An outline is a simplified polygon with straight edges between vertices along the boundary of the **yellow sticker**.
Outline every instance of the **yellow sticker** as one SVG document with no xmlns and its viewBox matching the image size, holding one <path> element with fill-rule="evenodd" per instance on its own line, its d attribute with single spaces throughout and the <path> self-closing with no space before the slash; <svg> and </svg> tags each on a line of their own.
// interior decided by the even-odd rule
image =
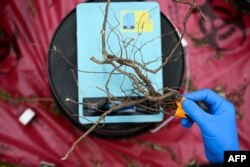
<svg viewBox="0 0 250 167">
<path fill-rule="evenodd" d="M 153 19 L 150 14 L 147 10 L 136 10 L 132 11 L 126 10 L 128 11 L 121 11 L 121 31 L 124 32 L 139 32 L 137 33 L 144 32 L 152 32 L 154 27 L 153 26 Z"/>
</svg>

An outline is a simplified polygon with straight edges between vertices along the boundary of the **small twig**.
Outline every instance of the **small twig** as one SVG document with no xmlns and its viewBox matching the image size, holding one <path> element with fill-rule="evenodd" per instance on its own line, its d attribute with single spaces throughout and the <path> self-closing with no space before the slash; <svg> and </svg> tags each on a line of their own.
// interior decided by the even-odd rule
<svg viewBox="0 0 250 167">
<path fill-rule="evenodd" d="M 114 111 L 118 110 L 122 108 L 137 104 L 141 103 L 145 101 L 145 99 L 140 99 L 133 101 L 129 102 L 125 102 L 121 105 L 117 105 L 113 106 L 110 110 L 104 112 L 92 126 L 83 134 L 75 141 L 71 147 L 67 152 L 64 157 L 61 158 L 61 160 L 66 160 L 69 156 L 70 154 L 75 148 L 78 144 L 80 142 L 90 133 L 94 130 L 97 126 L 106 116 Z"/>
<path fill-rule="evenodd" d="M 70 154 L 75 148 L 78 144 L 83 139 L 96 128 L 99 123 L 109 114 L 114 111 L 115 108 L 111 108 L 111 109 L 103 113 L 93 125 L 82 135 L 75 141 L 71 147 L 67 152 L 64 157 L 61 158 L 61 160 L 66 160 Z"/>
<path fill-rule="evenodd" d="M 91 123 L 93 124 L 96 123 L 92 121 L 83 116 L 81 116 L 77 114 L 72 113 L 73 116 L 79 117 L 86 120 Z M 100 128 L 104 127 L 104 125 L 105 123 L 102 125 L 98 125 L 96 126 Z"/>
<path fill-rule="evenodd" d="M 82 95 L 84 95 L 83 91 L 80 89 L 79 84 L 76 78 L 75 71 L 72 69 L 70 69 L 72 73 L 74 80 L 78 88 Z"/>
</svg>

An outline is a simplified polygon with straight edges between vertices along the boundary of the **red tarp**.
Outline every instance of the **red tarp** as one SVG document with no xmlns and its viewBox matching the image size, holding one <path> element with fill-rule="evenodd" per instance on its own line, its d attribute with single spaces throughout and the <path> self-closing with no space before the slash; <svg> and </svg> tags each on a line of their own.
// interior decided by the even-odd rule
<svg viewBox="0 0 250 167">
<path fill-rule="evenodd" d="M 49 85 L 47 67 L 47 53 L 49 44 L 55 30 L 60 22 L 80 1 L 66 0 L 62 1 L 50 0 L 1 0 L 0 5 L 0 113 L 0 162 L 8 162 L 30 166 L 37 166 L 42 161 L 52 162 L 58 166 L 103 166 L 167 166 L 176 167 L 188 164 L 193 160 L 200 163 L 206 163 L 200 131 L 196 125 L 189 129 L 182 128 L 178 119 L 174 120 L 154 134 L 148 132 L 138 136 L 120 140 L 108 140 L 89 136 L 81 142 L 66 161 L 59 160 L 68 150 L 72 144 L 82 133 L 60 114 L 55 110 Z M 237 10 L 237 5 L 233 4 L 233 0 L 229 1 L 199 1 L 200 8 L 209 20 L 204 23 L 199 12 L 194 13 L 187 26 L 188 33 L 184 36 L 188 43 L 187 50 L 188 65 L 186 72 L 190 72 L 188 79 L 190 81 L 189 90 L 205 88 L 217 89 L 236 104 L 238 118 L 237 123 L 241 149 L 250 151 L 250 131 L 249 127 L 250 117 L 249 111 L 250 95 L 249 83 L 250 79 L 250 55 L 249 51 L 250 43 L 250 22 L 249 11 Z M 162 12 L 170 18 L 178 28 L 182 29 L 182 23 L 187 6 L 174 3 L 170 1 L 159 0 Z M 36 113 L 36 119 L 25 127 L 18 121 L 19 116 L 26 108 L 32 108 Z"/>
</svg>

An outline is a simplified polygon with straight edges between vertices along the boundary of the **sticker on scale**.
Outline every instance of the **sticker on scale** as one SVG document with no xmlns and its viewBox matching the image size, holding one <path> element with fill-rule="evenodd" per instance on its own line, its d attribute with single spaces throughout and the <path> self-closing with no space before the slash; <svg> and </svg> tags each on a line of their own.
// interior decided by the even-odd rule
<svg viewBox="0 0 250 167">
<path fill-rule="evenodd" d="M 124 32 L 152 32 L 154 27 L 153 26 L 153 19 L 150 14 L 149 11 L 145 10 L 135 10 L 133 11 L 121 11 L 121 31 Z"/>
</svg>

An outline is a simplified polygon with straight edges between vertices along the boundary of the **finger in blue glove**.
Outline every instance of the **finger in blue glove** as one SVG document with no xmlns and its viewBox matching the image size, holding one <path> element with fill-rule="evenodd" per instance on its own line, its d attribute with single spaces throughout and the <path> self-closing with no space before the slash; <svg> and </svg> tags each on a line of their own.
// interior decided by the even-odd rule
<svg viewBox="0 0 250 167">
<path fill-rule="evenodd" d="M 181 119 L 181 123 L 184 128 L 190 128 L 193 124 L 194 122 L 190 119 L 186 118 L 182 118 L 184 119 Z"/>
<path fill-rule="evenodd" d="M 182 125 L 185 127 L 192 127 L 192 121 L 196 122 L 201 130 L 202 136 L 204 143 L 205 151 L 207 159 L 212 163 L 223 162 L 224 156 L 224 150 L 239 150 L 239 145 L 238 140 L 236 123 L 235 110 L 233 104 L 229 102 L 211 90 L 207 89 L 204 89 L 185 95 L 186 100 L 182 101 L 182 106 L 184 110 L 192 120 L 182 119 Z M 199 102 L 200 101 L 204 102 L 208 105 L 208 109 L 206 112 L 198 106 L 195 102 Z"/>
</svg>

